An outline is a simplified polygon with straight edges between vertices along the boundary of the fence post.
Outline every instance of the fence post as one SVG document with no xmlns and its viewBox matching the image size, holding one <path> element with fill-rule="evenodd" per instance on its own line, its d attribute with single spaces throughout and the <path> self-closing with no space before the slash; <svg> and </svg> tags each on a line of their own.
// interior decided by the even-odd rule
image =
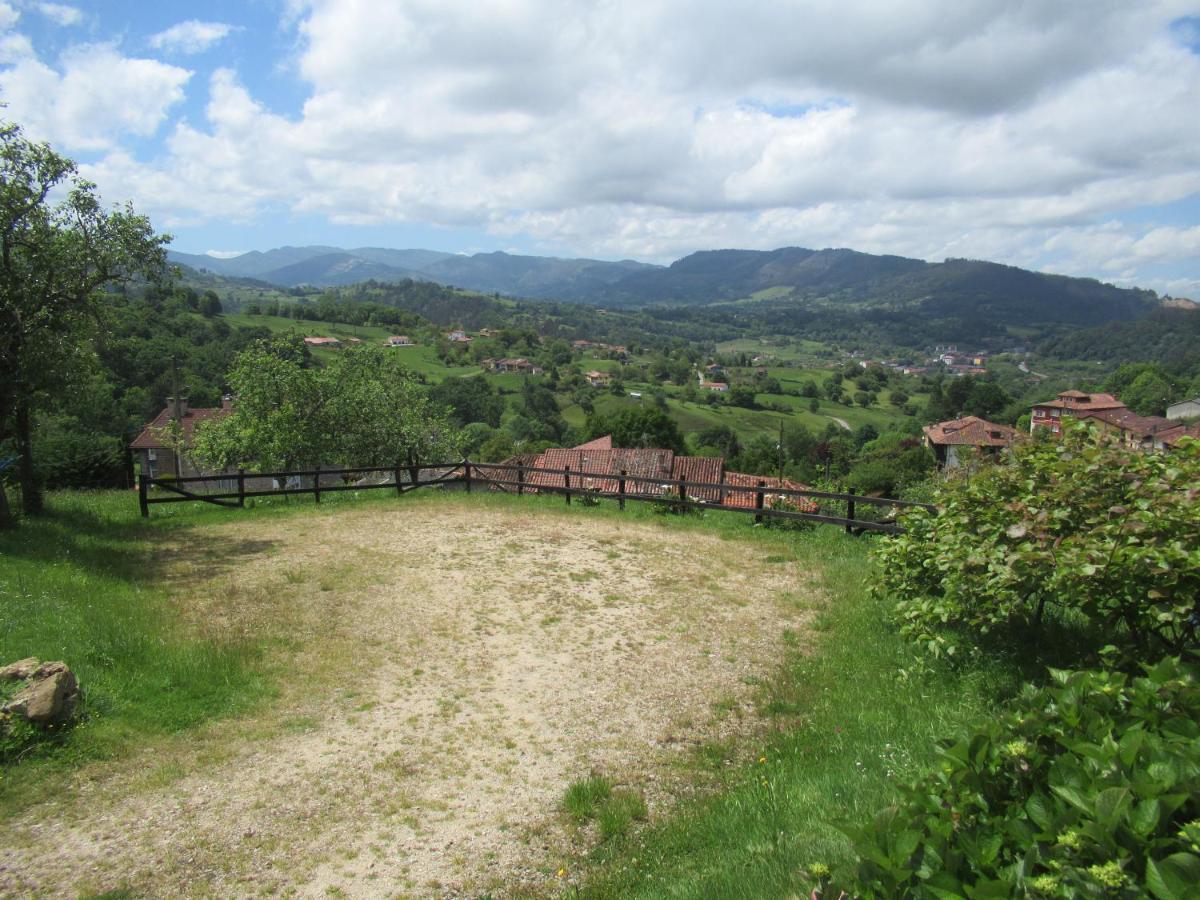
<svg viewBox="0 0 1200 900">
<path fill-rule="evenodd" d="M 618 484 L 618 497 L 619 507 L 621 510 L 625 510 L 626 494 L 626 482 L 625 477 L 627 473 L 625 469 L 621 469 Z"/>
<path fill-rule="evenodd" d="M 571 506 L 570 479 L 570 466 L 568 465 L 564 467 L 564 483 L 566 504 Z"/>
<path fill-rule="evenodd" d="M 419 482 L 419 467 L 415 465 L 409 465 L 410 483 L 410 489 L 417 489 Z"/>
<path fill-rule="evenodd" d="M 525 473 L 526 467 L 522 464 L 517 465 L 517 492 L 518 496 L 524 495 L 523 494 L 525 479 Z"/>
<path fill-rule="evenodd" d="M 763 520 L 763 516 L 761 512 L 764 507 L 764 493 L 765 481 L 759 480 L 756 488 L 755 507 L 756 511 L 755 520 L 755 524 L 761 524 Z"/>
<path fill-rule="evenodd" d="M 320 476 L 321 468 L 318 463 L 314 472 L 314 493 L 315 501 L 318 505 L 320 502 Z"/>
<path fill-rule="evenodd" d="M 463 464 L 466 493 L 471 493 L 472 489 L 471 474 L 471 464 L 469 460 L 464 459 Z"/>
<path fill-rule="evenodd" d="M 244 468 L 238 468 L 238 506 L 244 508 L 245 504 L 245 472 Z"/>
<path fill-rule="evenodd" d="M 149 518 L 148 489 L 148 481 L 147 476 L 143 473 L 139 473 L 138 478 L 139 501 L 141 516 L 145 518 Z"/>
<path fill-rule="evenodd" d="M 723 467 L 722 467 L 720 484 L 718 494 L 718 504 L 721 506 L 725 506 L 727 497 L 726 490 L 725 472 Z"/>
<path fill-rule="evenodd" d="M 855 507 L 854 494 L 852 489 L 848 489 L 847 510 L 847 519 L 849 520 L 845 526 L 845 530 L 847 534 L 852 533 L 852 527 L 851 523 L 855 518 Z"/>
<path fill-rule="evenodd" d="M 678 497 L 681 502 L 680 507 L 681 512 L 686 508 L 686 498 L 685 481 L 683 476 L 681 476 L 678 481 Z"/>
<path fill-rule="evenodd" d="M 399 461 L 397 461 L 394 470 L 394 478 L 397 496 L 402 496 L 401 479 L 401 465 Z"/>
</svg>

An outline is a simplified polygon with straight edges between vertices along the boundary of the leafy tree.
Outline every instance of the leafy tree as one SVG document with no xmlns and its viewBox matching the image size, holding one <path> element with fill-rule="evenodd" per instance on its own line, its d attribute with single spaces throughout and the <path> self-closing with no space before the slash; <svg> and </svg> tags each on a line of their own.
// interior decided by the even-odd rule
<svg viewBox="0 0 1200 900">
<path fill-rule="evenodd" d="M 261 344 L 241 354 L 227 377 L 235 398 L 233 413 L 197 427 L 194 452 L 197 458 L 216 468 L 238 466 L 261 470 L 307 468 L 323 465 L 363 466 L 443 461 L 458 453 L 459 435 L 450 423 L 447 410 L 433 405 L 423 387 L 394 355 L 379 347 L 366 346 L 344 350 L 326 369 L 304 368 L 293 360 L 277 354 L 269 344 Z"/>
<path fill-rule="evenodd" d="M 738 385 L 731 388 L 727 395 L 729 405 L 750 409 L 757 408 L 754 389 L 742 385 Z"/>
<path fill-rule="evenodd" d="M 74 368 L 68 362 L 95 328 L 101 288 L 125 282 L 137 275 L 158 275 L 164 268 L 166 237 L 155 235 L 148 219 L 127 207 L 107 211 L 101 206 L 93 184 L 79 178 L 75 164 L 52 150 L 47 144 L 29 141 L 16 124 L 0 124 L 0 442 L 15 437 L 23 508 L 32 514 L 42 508 L 42 492 L 34 468 L 31 425 L 34 402 L 39 392 L 60 393 Z M 0 483 L 0 528 L 15 524 Z"/>
<path fill-rule="evenodd" d="M 198 309 L 204 317 L 211 318 L 223 312 L 222 305 L 219 297 L 213 290 L 207 290 L 198 301 Z"/>
<path fill-rule="evenodd" d="M 657 448 L 670 449 L 682 454 L 684 447 L 683 438 L 675 421 L 665 412 L 654 406 L 640 406 L 627 408 L 608 414 L 597 414 L 589 417 L 587 424 L 589 437 L 594 439 L 611 433 L 614 446 L 628 448 Z"/>
<path fill-rule="evenodd" d="M 1169 382 L 1155 371 L 1146 371 L 1136 377 L 1123 394 L 1121 398 L 1129 408 L 1140 415 L 1163 415 L 1172 398 L 1173 391 Z"/>
<path fill-rule="evenodd" d="M 702 448 L 709 447 L 716 449 L 726 458 L 731 459 L 739 454 L 742 448 L 736 432 L 727 425 L 713 425 L 697 433 L 695 438 L 697 446 Z"/>
<path fill-rule="evenodd" d="M 452 418 L 460 425 L 479 422 L 494 428 L 498 427 L 505 407 L 504 401 L 488 380 L 481 376 L 447 378 L 430 390 L 430 400 L 440 406 L 448 406 L 451 410 Z"/>
</svg>

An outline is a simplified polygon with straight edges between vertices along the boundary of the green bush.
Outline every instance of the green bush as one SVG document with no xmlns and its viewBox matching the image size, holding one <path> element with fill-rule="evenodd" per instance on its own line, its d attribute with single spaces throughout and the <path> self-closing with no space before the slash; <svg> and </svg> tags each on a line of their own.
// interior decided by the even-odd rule
<svg viewBox="0 0 1200 900">
<path fill-rule="evenodd" d="M 945 485 L 936 495 L 937 514 L 914 508 L 902 518 L 907 533 L 885 542 L 880 551 L 880 589 L 896 600 L 902 632 L 936 654 L 952 654 L 965 646 L 976 647 L 984 635 L 1015 627 L 1042 627 L 1046 608 L 1056 611 L 1059 621 L 1086 623 L 1143 660 L 1195 647 L 1200 604 L 1200 442 L 1185 440 L 1169 453 L 1130 450 L 1084 427 L 1066 424 L 1062 441 L 1026 441 L 1003 463 Z"/>
<path fill-rule="evenodd" d="M 1047 688 L 1027 687 L 1002 718 L 989 721 L 963 739 L 944 745 L 940 770 L 904 793 L 900 804 L 885 809 L 866 827 L 845 827 L 859 857 L 855 894 L 892 897 L 1153 897 L 1164 900 L 1195 897 L 1200 880 L 1200 690 L 1193 669 L 1169 657 L 1134 678 L 1115 671 L 1052 672 L 1054 682 Z"/>
</svg>

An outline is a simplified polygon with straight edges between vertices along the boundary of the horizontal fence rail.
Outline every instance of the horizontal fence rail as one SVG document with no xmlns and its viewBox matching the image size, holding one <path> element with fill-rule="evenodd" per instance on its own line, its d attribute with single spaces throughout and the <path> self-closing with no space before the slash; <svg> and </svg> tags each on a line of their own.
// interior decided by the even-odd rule
<svg viewBox="0 0 1200 900">
<path fill-rule="evenodd" d="M 138 476 L 140 513 L 146 518 L 152 504 L 197 501 L 242 508 L 247 498 L 288 495 L 312 495 L 318 504 L 322 494 L 377 489 L 392 489 L 399 495 L 424 487 L 462 485 L 468 493 L 475 487 L 518 493 L 563 494 L 569 505 L 573 496 L 615 499 L 623 510 L 626 501 L 663 503 L 678 509 L 704 509 L 753 514 L 757 523 L 772 518 L 843 526 L 849 532 L 875 531 L 895 534 L 903 530 L 894 518 L 899 511 L 919 507 L 936 512 L 932 505 L 910 501 L 845 493 L 771 486 L 762 478 L 753 483 L 702 482 L 651 475 L 546 468 L 510 463 L 483 463 L 466 460 L 450 463 L 308 469 L 249 473 L 243 470 L 219 474 L 170 477 Z"/>
</svg>

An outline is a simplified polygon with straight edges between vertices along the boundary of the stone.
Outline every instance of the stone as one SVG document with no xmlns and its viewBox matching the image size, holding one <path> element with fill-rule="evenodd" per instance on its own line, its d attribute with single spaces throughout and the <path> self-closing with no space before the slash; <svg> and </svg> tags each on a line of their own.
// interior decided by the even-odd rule
<svg viewBox="0 0 1200 900">
<path fill-rule="evenodd" d="M 30 657 L 0 668 L 0 680 L 25 680 L 31 677 L 37 669 L 39 665 L 39 660 L 34 657 Z"/>
<path fill-rule="evenodd" d="M 1 710 L 4 714 L 20 717 L 39 727 L 62 724 L 68 721 L 74 714 L 79 700 L 79 690 L 75 674 L 61 661 L 38 663 L 34 660 L 35 666 L 25 677 L 28 683 L 13 695 Z M 6 671 L 14 666 L 24 666 L 30 660 L 24 660 L 0 671 Z"/>
</svg>

